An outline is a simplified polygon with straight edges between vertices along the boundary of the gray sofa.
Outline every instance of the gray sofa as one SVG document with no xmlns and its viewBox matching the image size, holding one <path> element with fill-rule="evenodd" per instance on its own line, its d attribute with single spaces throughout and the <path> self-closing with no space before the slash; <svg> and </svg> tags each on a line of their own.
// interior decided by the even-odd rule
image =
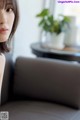
<svg viewBox="0 0 80 120">
<path fill-rule="evenodd" d="M 1 102 L 0 111 L 8 111 L 10 120 L 80 120 L 80 72 L 80 64 L 76 63 L 63 61 L 59 60 L 46 59 L 40 58 L 34 58 L 18 57 L 14 63 L 10 58 L 10 54 L 8 57 L 7 55 L 6 65 L 5 69 L 3 82 L 1 94 Z"/>
</svg>

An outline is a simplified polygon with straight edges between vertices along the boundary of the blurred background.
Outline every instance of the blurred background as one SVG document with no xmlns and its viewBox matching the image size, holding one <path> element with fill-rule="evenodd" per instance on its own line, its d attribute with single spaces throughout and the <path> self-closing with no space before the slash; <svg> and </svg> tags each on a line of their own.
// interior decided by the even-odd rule
<svg viewBox="0 0 80 120">
<path fill-rule="evenodd" d="M 36 18 L 36 14 L 40 12 L 43 8 L 49 8 L 51 12 L 55 17 L 56 19 L 59 13 L 60 14 L 64 14 L 62 15 L 72 16 L 74 23 L 73 23 L 75 28 L 77 32 L 75 36 L 76 36 L 77 45 L 78 43 L 80 46 L 80 40 L 79 38 L 80 34 L 79 30 L 80 32 L 80 3 L 58 3 L 58 0 L 18 0 L 19 4 L 20 14 L 20 20 L 18 28 L 14 37 L 13 48 L 13 59 L 14 59 L 18 56 L 25 56 L 30 57 L 34 57 L 36 56 L 32 54 L 31 49 L 30 47 L 31 43 L 38 42 L 41 40 L 41 31 L 38 25 L 39 20 L 37 19 Z"/>
</svg>

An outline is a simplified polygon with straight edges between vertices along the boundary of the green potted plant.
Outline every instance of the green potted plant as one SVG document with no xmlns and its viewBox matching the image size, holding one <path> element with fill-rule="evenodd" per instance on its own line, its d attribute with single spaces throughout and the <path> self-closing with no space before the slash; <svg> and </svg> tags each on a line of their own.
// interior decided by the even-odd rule
<svg viewBox="0 0 80 120">
<path fill-rule="evenodd" d="M 70 20 L 69 16 L 65 16 L 60 14 L 56 20 L 53 15 L 50 13 L 49 9 L 43 9 L 40 13 L 35 16 L 41 19 L 40 20 L 38 24 L 40 28 L 41 26 L 42 30 L 46 32 L 48 36 L 51 36 L 46 38 L 49 39 L 53 42 L 55 43 L 52 44 L 51 42 L 51 46 L 54 45 L 52 46 L 58 48 L 62 48 L 65 46 L 63 45 L 62 44 L 62 43 L 64 39 L 65 32 L 69 29 L 70 29 L 69 22 L 70 24 Z M 60 47 L 59 45 L 60 43 Z"/>
</svg>

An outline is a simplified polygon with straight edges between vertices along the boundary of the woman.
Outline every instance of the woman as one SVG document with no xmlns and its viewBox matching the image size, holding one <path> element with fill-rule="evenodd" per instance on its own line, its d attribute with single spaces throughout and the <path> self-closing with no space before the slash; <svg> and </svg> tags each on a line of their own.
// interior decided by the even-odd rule
<svg viewBox="0 0 80 120">
<path fill-rule="evenodd" d="M 0 92 L 1 94 L 1 89 L 3 76 L 5 65 L 5 58 L 4 54 L 5 52 L 9 52 L 9 49 L 7 45 L 8 45 L 8 41 L 9 43 L 12 38 L 16 30 L 18 24 L 19 16 L 17 1 L 15 0 L 0 0 Z"/>
</svg>

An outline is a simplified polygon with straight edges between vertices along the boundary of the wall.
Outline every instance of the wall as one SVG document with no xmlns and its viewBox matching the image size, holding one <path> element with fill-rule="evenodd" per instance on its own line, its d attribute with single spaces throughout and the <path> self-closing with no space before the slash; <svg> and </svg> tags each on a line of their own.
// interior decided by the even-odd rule
<svg viewBox="0 0 80 120">
<path fill-rule="evenodd" d="M 43 0 L 19 0 L 20 16 L 20 20 L 18 28 L 14 37 L 14 46 L 13 59 L 17 58 L 16 57 L 21 55 L 22 56 L 33 57 L 35 56 L 31 53 L 30 44 L 34 42 L 39 41 L 40 34 L 40 30 L 38 26 L 38 19 L 35 17 L 38 12 L 40 12 L 40 11 L 42 8 Z"/>
</svg>

